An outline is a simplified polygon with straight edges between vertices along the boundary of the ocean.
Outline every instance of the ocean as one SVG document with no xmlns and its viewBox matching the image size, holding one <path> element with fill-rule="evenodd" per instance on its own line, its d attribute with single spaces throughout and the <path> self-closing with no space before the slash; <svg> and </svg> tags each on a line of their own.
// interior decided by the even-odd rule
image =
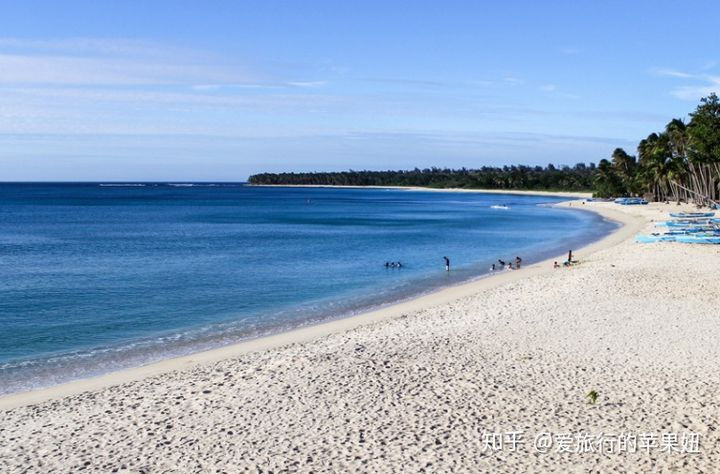
<svg viewBox="0 0 720 474">
<path fill-rule="evenodd" d="M 600 239 L 617 226 L 590 212 L 549 207 L 560 198 L 494 194 L 376 189 L 280 188 L 252 187 L 235 183 L 0 183 L 0 394 L 38 388 L 207 349 L 361 312 L 474 278 L 485 277 L 492 263 L 521 256 L 527 264 Z M 451 272 L 444 271 L 444 255 L 451 259 Z M 386 268 L 385 262 L 402 262 L 402 268 Z"/>
</svg>

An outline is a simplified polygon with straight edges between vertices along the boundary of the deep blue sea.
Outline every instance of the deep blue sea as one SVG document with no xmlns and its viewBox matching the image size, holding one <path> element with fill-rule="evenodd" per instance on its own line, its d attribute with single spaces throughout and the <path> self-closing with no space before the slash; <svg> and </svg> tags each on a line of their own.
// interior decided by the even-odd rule
<svg viewBox="0 0 720 474">
<path fill-rule="evenodd" d="M 113 183 L 51 184 L 0 184 L 0 393 L 8 393 L 90 376 L 155 360 L 215 347 L 365 310 L 483 275 L 498 258 L 509 260 L 519 255 L 528 263 L 562 253 L 605 235 L 616 226 L 591 213 L 549 207 L 555 198 L 489 194 L 372 189 L 267 188 L 230 184 L 149 183 L 126 185 Z M 384 268 L 385 261 L 402 261 L 402 269 Z M 444 272 L 443 255 L 451 258 L 452 272 Z"/>
</svg>

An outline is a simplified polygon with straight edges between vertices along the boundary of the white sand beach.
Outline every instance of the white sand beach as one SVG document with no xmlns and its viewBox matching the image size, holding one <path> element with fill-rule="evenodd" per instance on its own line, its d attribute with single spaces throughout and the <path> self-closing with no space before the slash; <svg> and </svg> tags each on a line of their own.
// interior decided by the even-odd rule
<svg viewBox="0 0 720 474">
<path fill-rule="evenodd" d="M 252 185 L 248 184 L 248 186 L 259 187 L 312 188 L 365 189 L 389 189 L 413 191 L 448 192 L 461 192 L 465 193 L 469 192 L 489 194 L 527 195 L 565 197 L 580 199 L 593 197 L 591 192 L 567 191 L 562 192 L 550 191 L 526 190 L 481 189 L 461 188 L 434 188 L 415 186 L 364 186 L 342 185 L 271 185 L 267 184 L 257 185 Z"/>
<path fill-rule="evenodd" d="M 597 244 L 575 251 L 580 264 L 554 270 L 550 261 L 451 288 L 375 312 L 230 347 L 39 391 L 0 398 L 0 472 L 499 472 L 714 472 L 720 464 L 720 439 L 717 416 L 720 411 L 720 331 L 718 301 L 720 290 L 720 248 L 669 243 L 645 245 L 633 243 L 634 233 L 684 206 L 657 204 L 624 207 L 608 203 L 575 204 L 626 223 L 622 229 Z M 585 397 L 591 390 L 597 393 L 596 404 Z"/>
</svg>

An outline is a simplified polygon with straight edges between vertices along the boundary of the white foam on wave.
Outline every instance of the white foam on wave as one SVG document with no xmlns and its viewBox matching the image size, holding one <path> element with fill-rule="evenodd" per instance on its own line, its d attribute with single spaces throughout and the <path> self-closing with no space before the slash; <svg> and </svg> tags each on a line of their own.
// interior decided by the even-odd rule
<svg viewBox="0 0 720 474">
<path fill-rule="evenodd" d="M 98 185 L 101 187 L 145 187 L 146 185 L 147 184 L 133 183 L 102 183 Z"/>
</svg>

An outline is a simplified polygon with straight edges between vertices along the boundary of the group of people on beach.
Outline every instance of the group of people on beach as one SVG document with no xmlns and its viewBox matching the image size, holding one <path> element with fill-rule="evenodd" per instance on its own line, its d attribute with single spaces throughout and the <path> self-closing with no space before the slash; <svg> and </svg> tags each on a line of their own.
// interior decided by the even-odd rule
<svg viewBox="0 0 720 474">
<path fill-rule="evenodd" d="M 513 267 L 513 261 L 509 261 L 507 262 L 501 259 L 498 259 L 498 264 L 493 263 L 490 268 L 491 273 L 492 272 L 503 269 L 512 270 L 520 269 L 522 264 L 522 257 L 517 256 L 514 261 L 515 265 Z"/>
<path fill-rule="evenodd" d="M 577 260 L 573 260 L 573 255 L 572 250 L 568 250 L 568 256 L 567 260 L 563 262 L 562 266 L 568 267 L 574 264 L 578 263 L 578 261 Z M 561 268 L 561 265 L 556 261 L 554 261 L 553 268 Z"/>
<path fill-rule="evenodd" d="M 519 270 L 522 265 L 522 258 L 517 255 L 513 261 L 505 261 L 501 259 L 498 259 L 498 263 L 493 263 L 490 268 L 490 271 L 493 272 L 504 269 L 509 270 Z M 386 261 L 384 265 L 386 269 L 395 268 L 403 268 L 401 261 L 393 262 Z M 578 262 L 574 260 L 572 250 L 568 250 L 568 259 L 563 264 L 563 266 L 569 266 Z M 447 256 L 443 256 L 446 271 L 450 272 L 450 260 Z M 560 268 L 561 266 L 556 260 L 554 263 L 554 268 Z"/>
</svg>

